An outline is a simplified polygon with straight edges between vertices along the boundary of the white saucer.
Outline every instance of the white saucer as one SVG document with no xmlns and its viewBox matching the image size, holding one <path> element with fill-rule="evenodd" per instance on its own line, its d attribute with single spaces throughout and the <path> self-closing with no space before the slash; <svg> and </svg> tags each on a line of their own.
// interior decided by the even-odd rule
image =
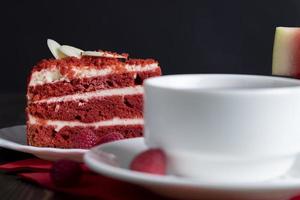
<svg viewBox="0 0 300 200">
<path fill-rule="evenodd" d="M 23 125 L 19 125 L 21 126 L 16 126 L 0 129 L 0 147 L 1 147 L 13 150 L 32 154 L 40 158 L 53 161 L 66 158 L 69 159 L 77 161 L 82 161 L 84 153 L 88 151 L 89 150 L 79 149 L 67 149 L 53 148 L 37 147 L 29 146 L 27 145 L 26 136 L 26 127 Z"/>
<path fill-rule="evenodd" d="M 175 198 L 188 199 L 234 199 L 243 200 L 241 199 L 254 200 L 266 199 L 273 200 L 287 200 L 295 196 L 300 195 L 300 161 L 298 161 L 286 175 L 265 182 L 249 183 L 220 183 L 211 183 L 203 181 L 199 179 L 193 179 L 171 176 L 160 176 L 141 173 L 129 170 L 128 167 L 130 162 L 135 155 L 146 149 L 143 138 L 136 138 L 134 139 L 122 140 L 101 145 L 93 148 L 84 155 L 84 162 L 94 171 L 113 178 L 130 182 L 147 188 L 162 195 Z"/>
</svg>

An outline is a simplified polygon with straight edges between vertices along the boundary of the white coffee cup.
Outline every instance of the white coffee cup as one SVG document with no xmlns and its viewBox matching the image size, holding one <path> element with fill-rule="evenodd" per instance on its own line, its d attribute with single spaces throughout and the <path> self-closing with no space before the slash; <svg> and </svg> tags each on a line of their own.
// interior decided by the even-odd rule
<svg viewBox="0 0 300 200">
<path fill-rule="evenodd" d="M 253 182 L 267 180 L 284 174 L 293 164 L 297 154 L 300 150 L 300 81 L 294 79 L 266 76 L 244 75 L 201 74 L 199 75 L 170 75 L 147 79 L 144 84 L 145 94 L 144 116 L 145 120 L 145 142 L 151 148 L 162 148 L 167 154 L 170 173 L 181 176 L 197 178 L 213 182 Z"/>
</svg>

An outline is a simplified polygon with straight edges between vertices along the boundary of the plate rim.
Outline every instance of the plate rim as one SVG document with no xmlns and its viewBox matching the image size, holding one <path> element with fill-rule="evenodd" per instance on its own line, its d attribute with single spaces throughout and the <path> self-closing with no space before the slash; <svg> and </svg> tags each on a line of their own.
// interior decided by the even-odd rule
<svg viewBox="0 0 300 200">
<path fill-rule="evenodd" d="M 132 138 L 130 139 L 117 141 L 96 146 L 89 151 L 84 154 L 83 160 L 86 165 L 91 169 L 96 172 L 102 175 L 129 182 L 144 185 L 168 185 L 177 186 L 192 187 L 196 187 L 204 189 L 214 189 L 232 191 L 246 191 L 278 190 L 278 189 L 285 190 L 300 189 L 300 178 L 296 178 L 286 179 L 283 182 L 279 179 L 271 181 L 260 182 L 252 183 L 241 182 L 237 183 L 233 182 L 234 183 L 225 182 L 227 183 L 214 183 L 202 181 L 198 179 L 194 179 L 171 176 L 165 176 L 155 175 L 132 171 L 128 169 L 117 167 L 112 166 L 100 161 L 95 159 L 95 151 L 100 152 L 107 153 L 102 149 L 108 146 L 115 146 L 121 143 L 125 143 L 143 142 L 144 138 Z"/>
<path fill-rule="evenodd" d="M 0 147 L 21 152 L 33 154 L 38 153 L 50 153 L 48 152 L 57 153 L 78 153 L 83 154 L 90 150 L 84 149 L 66 149 L 60 148 L 44 147 L 40 147 L 25 145 L 14 142 L 13 141 L 2 138 L 1 137 L 1 133 L 4 129 L 21 128 L 21 127 L 26 129 L 26 125 L 17 125 L 13 126 L 0 128 Z"/>
</svg>

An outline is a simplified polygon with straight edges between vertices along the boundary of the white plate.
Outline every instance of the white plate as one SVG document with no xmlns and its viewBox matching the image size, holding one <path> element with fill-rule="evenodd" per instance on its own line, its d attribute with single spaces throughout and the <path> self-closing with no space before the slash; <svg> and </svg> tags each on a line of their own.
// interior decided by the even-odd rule
<svg viewBox="0 0 300 200">
<path fill-rule="evenodd" d="M 82 161 L 84 153 L 88 151 L 89 150 L 79 149 L 69 149 L 53 148 L 39 147 L 35 147 L 27 145 L 26 136 L 26 127 L 23 125 L 19 125 L 21 126 L 16 126 L 0 129 L 0 147 L 18 151 L 32 154 L 40 158 L 53 161 L 66 158 L 69 159 L 77 161 Z"/>
<path fill-rule="evenodd" d="M 211 183 L 203 181 L 199 179 L 193 179 L 171 176 L 159 176 L 136 172 L 128 169 L 129 164 L 135 155 L 146 149 L 143 138 L 136 138 L 104 144 L 93 148 L 84 155 L 84 162 L 94 171 L 107 176 L 137 184 L 147 188 L 159 194 L 175 198 L 188 199 L 234 199 L 243 200 L 241 199 L 254 200 L 266 199 L 273 200 L 287 200 L 300 194 L 300 161 L 298 161 L 286 175 L 265 182 L 249 183 Z"/>
</svg>

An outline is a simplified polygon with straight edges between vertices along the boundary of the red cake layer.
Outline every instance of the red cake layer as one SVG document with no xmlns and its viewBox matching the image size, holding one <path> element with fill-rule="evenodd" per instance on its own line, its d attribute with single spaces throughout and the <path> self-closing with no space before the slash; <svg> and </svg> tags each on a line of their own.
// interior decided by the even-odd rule
<svg viewBox="0 0 300 200">
<path fill-rule="evenodd" d="M 39 100 L 51 97 L 55 97 L 73 94 L 77 93 L 81 93 L 99 90 L 102 89 L 108 89 L 126 87 L 138 85 L 141 85 L 146 78 L 157 76 L 161 75 L 161 68 L 156 68 L 155 70 L 139 72 L 137 73 L 133 72 L 129 72 L 118 74 L 113 74 L 104 76 L 100 76 L 91 78 L 73 79 L 71 82 L 63 81 L 52 83 L 47 83 L 42 85 L 30 86 L 28 88 L 27 95 L 29 100 L 32 101 Z"/>
<path fill-rule="evenodd" d="M 130 138 L 142 136 L 143 126 L 141 125 L 117 126 L 110 126 L 100 127 L 96 129 L 93 127 L 65 127 L 57 132 L 53 126 L 49 126 L 33 125 L 27 124 L 27 140 L 28 144 L 32 146 L 45 147 L 68 148 L 77 148 L 78 141 L 75 141 L 79 138 L 84 138 L 87 132 L 92 132 L 96 136 L 96 140 L 100 141 L 100 138 L 107 134 L 115 132 L 122 134 L 126 138 Z"/>
<path fill-rule="evenodd" d="M 92 98 L 87 101 L 68 101 L 48 103 L 30 103 L 27 108 L 28 113 L 31 115 L 41 119 L 61 120 L 68 121 L 78 121 L 87 123 L 105 120 L 109 120 L 115 117 L 124 118 L 143 118 L 142 108 L 143 109 L 143 94 L 136 94 L 138 95 L 112 96 Z"/>
</svg>

